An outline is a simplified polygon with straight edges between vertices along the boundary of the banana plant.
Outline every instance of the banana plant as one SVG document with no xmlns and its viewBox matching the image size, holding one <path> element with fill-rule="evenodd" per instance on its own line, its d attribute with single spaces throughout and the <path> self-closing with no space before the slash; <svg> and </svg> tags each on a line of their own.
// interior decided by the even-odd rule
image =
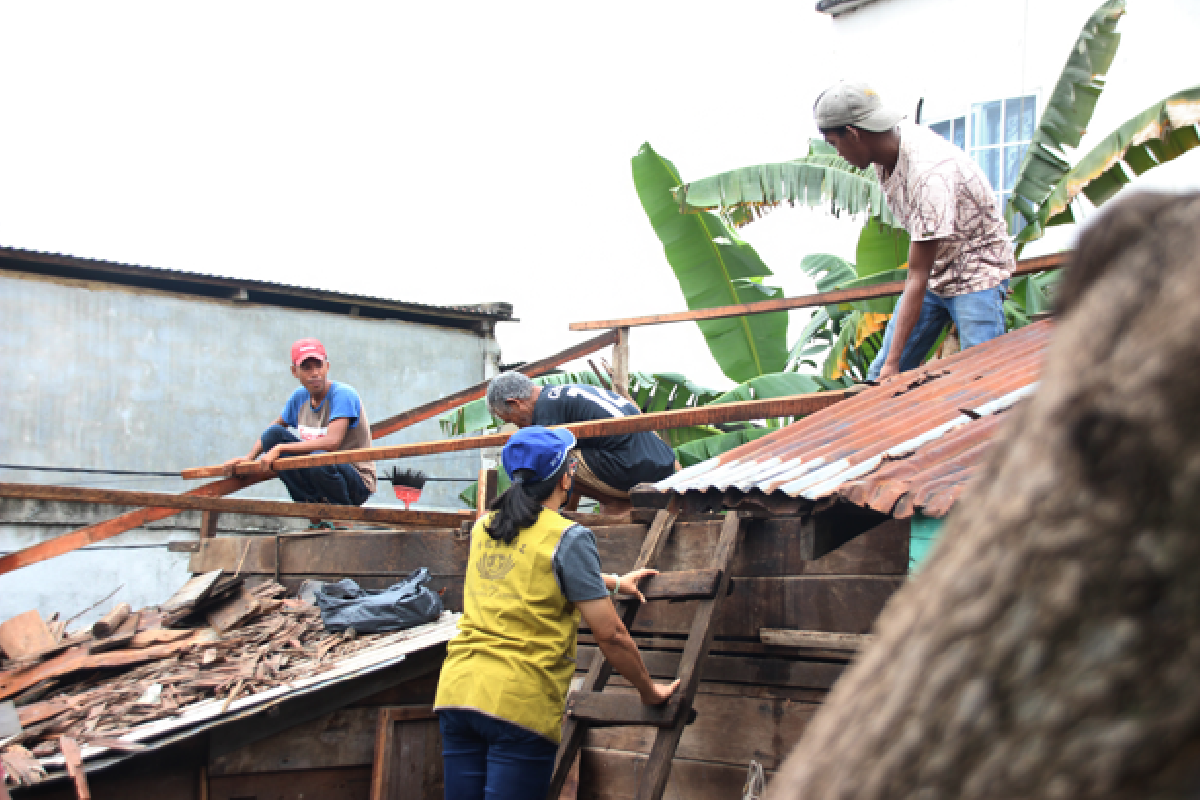
<svg viewBox="0 0 1200 800">
<path fill-rule="evenodd" d="M 636 192 L 679 283 L 689 310 L 779 298 L 783 290 L 764 285 L 763 279 L 773 275 L 752 247 L 740 239 L 721 217 L 705 211 L 683 214 L 671 191 L 682 182 L 676 166 L 645 143 L 631 161 Z M 786 312 L 779 312 L 701 322 L 697 323 L 716 362 L 727 377 L 739 383 L 764 374 L 783 370 L 787 359 L 786 335 L 788 320 Z"/>
<path fill-rule="evenodd" d="M 1107 0 L 1089 17 L 1068 56 L 1067 62 L 1049 98 L 1040 123 L 1022 160 L 1006 213 L 1010 232 L 1023 223 L 1018 237 L 1019 247 L 1042 236 L 1052 210 L 1046 202 L 1071 169 L 1064 149 L 1078 147 L 1090 121 L 1104 86 L 1103 77 L 1113 63 L 1120 40 L 1116 25 L 1127 9 L 1125 0 Z"/>
</svg>

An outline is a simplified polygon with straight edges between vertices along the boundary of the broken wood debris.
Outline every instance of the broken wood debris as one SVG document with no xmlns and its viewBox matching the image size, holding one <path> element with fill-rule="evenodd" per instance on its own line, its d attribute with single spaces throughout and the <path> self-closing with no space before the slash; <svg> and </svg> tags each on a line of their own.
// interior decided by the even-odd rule
<svg viewBox="0 0 1200 800">
<path fill-rule="evenodd" d="M 22 731 L 6 741 L 0 756 L 10 786 L 30 785 L 46 778 L 38 759 L 59 754 L 71 758 L 62 748 L 65 743 L 131 751 L 145 746 L 123 738 L 139 725 L 177 715 L 196 703 L 216 700 L 226 712 L 235 700 L 329 670 L 335 662 L 370 646 L 377 640 L 392 634 L 352 635 L 326 632 L 317 606 L 288 596 L 287 588 L 270 580 L 251 587 L 217 570 L 192 579 L 163 606 L 128 613 L 120 627 L 104 639 L 93 638 L 91 625 L 63 638 L 68 650 L 45 660 L 6 661 L 0 668 L 0 698 L 15 698 Z M 197 625 L 191 628 L 137 630 L 148 625 L 181 624 L 184 619 Z M 97 653 L 96 646 L 116 648 Z"/>
</svg>

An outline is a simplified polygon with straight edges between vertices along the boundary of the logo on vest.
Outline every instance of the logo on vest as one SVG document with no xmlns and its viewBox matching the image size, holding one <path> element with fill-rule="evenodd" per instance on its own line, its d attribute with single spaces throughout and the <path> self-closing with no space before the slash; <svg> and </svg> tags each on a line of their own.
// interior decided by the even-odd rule
<svg viewBox="0 0 1200 800">
<path fill-rule="evenodd" d="M 512 556 L 506 553 L 483 553 L 475 564 L 482 579 L 496 581 L 502 579 L 516 566 Z"/>
</svg>

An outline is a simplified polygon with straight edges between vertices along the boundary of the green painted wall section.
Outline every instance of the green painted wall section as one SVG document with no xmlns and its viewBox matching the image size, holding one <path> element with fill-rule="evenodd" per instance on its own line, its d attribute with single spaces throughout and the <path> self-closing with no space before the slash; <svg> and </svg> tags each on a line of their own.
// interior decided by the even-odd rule
<svg viewBox="0 0 1200 800">
<path fill-rule="evenodd" d="M 926 559 L 934 544 L 940 535 L 945 522 L 944 518 L 928 517 L 917 511 L 911 519 L 910 534 L 910 546 L 909 575 L 916 574 Z"/>
</svg>

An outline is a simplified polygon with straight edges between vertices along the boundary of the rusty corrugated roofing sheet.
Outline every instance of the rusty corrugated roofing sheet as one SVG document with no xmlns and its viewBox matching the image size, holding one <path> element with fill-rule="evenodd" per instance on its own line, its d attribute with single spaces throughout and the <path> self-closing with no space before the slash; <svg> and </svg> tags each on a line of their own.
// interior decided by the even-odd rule
<svg viewBox="0 0 1200 800">
<path fill-rule="evenodd" d="M 929 516 L 942 517 L 954 503 L 988 448 L 999 414 L 1035 389 L 1053 323 L 1046 319 L 946 359 L 936 361 L 729 452 L 682 471 L 656 485 L 659 489 L 680 492 L 709 490 L 774 493 L 816 501 L 833 496 L 898 517 L 909 517 L 918 509 Z"/>
</svg>

